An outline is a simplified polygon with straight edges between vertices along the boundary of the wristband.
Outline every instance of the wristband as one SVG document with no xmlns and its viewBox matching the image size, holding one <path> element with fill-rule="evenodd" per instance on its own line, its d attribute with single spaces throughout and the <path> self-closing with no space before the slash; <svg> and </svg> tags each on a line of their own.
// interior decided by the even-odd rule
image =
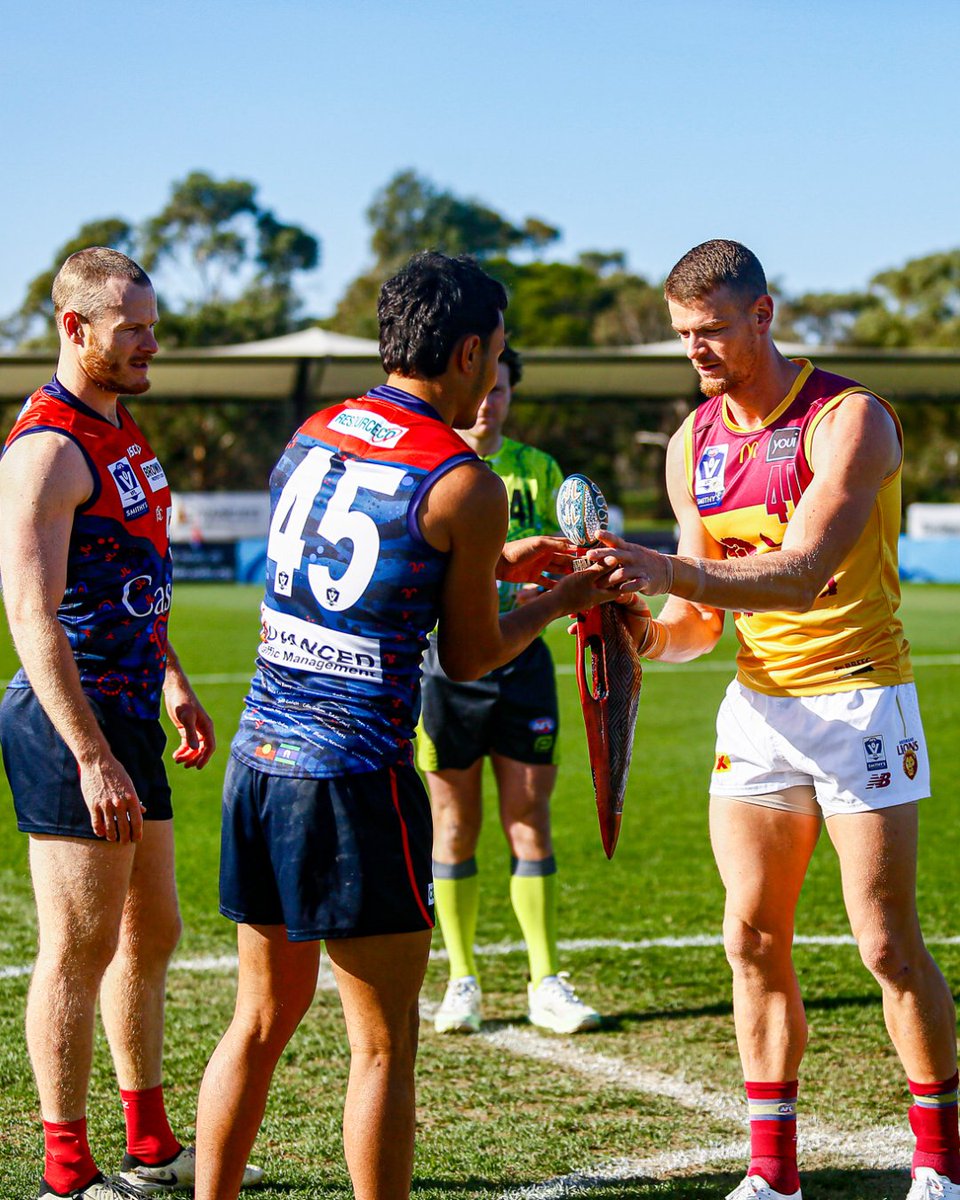
<svg viewBox="0 0 960 1200">
<path fill-rule="evenodd" d="M 647 632 L 642 645 L 638 645 L 638 653 L 641 657 L 651 661 L 660 659 L 668 648 L 670 641 L 670 631 L 665 624 L 654 618 L 648 620 Z"/>
</svg>

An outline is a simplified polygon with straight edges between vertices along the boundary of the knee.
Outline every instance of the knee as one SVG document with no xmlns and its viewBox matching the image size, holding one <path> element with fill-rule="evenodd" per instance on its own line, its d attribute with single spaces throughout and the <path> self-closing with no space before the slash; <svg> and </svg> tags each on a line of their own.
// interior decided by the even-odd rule
<svg viewBox="0 0 960 1200">
<path fill-rule="evenodd" d="M 372 1067 L 405 1066 L 411 1069 L 417 1056 L 419 1033 L 419 1016 L 418 1005 L 414 1004 L 406 1014 L 395 1021 L 366 1029 L 351 1038 L 351 1053 L 353 1058 L 362 1060 Z"/>
<path fill-rule="evenodd" d="M 774 930 L 763 929 L 743 919 L 728 915 L 724 921 L 723 930 L 724 948 L 727 959 L 735 974 L 765 974 L 775 970 L 790 959 L 790 946 L 789 937 L 782 936 Z"/>
<path fill-rule="evenodd" d="M 71 981 L 79 988 L 89 988 L 96 991 L 100 981 L 115 955 L 119 944 L 119 930 L 112 926 L 101 925 L 83 928 L 64 928 L 54 937 L 41 937 L 38 958 L 38 969 L 46 968 L 62 979 Z"/>
<path fill-rule="evenodd" d="M 444 861 L 460 862 L 470 858 L 475 854 L 481 827 L 481 813 L 468 808 L 446 804 L 442 812 L 435 813 L 434 841 L 434 855 Z"/>
<path fill-rule="evenodd" d="M 180 940 L 183 927 L 179 912 L 175 910 L 161 918 L 139 921 L 133 926 L 125 925 L 121 933 L 119 948 L 119 953 L 147 969 L 155 967 L 165 970 Z"/>
<path fill-rule="evenodd" d="M 246 1046 L 248 1053 L 262 1053 L 277 1059 L 308 1011 L 313 998 L 313 992 L 306 998 L 294 991 L 283 996 L 257 1002 L 245 1002 L 239 997 L 233 1023 L 234 1031 L 239 1034 Z"/>
<path fill-rule="evenodd" d="M 887 986 L 899 991 L 909 988 L 910 980 L 915 978 L 927 956 L 925 949 L 919 940 L 903 936 L 887 929 L 877 929 L 857 935 L 857 943 L 861 959 L 864 965 L 882 986 Z"/>
</svg>

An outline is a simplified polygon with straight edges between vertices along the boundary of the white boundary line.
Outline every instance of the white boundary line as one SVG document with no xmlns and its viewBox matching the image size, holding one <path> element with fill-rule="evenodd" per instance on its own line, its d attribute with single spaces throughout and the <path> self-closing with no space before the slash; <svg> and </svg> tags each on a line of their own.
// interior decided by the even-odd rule
<svg viewBox="0 0 960 1200">
<path fill-rule="evenodd" d="M 617 1158 L 600 1162 L 565 1175 L 501 1193 L 502 1200 L 553 1200 L 584 1193 L 613 1181 L 646 1178 L 654 1179 L 714 1164 L 742 1162 L 748 1152 L 746 1106 L 740 1097 L 709 1089 L 684 1077 L 630 1064 L 615 1056 L 591 1051 L 582 1041 L 564 1037 L 545 1037 L 534 1030 L 490 1022 L 473 1039 L 498 1052 L 552 1065 L 598 1083 L 669 1101 L 740 1129 L 737 1139 L 641 1158 Z M 905 1169 L 913 1145 L 909 1131 L 899 1126 L 879 1126 L 855 1132 L 842 1132 L 809 1117 L 802 1119 L 798 1144 L 801 1154 L 828 1154 L 833 1161 L 873 1169 Z M 722 942 L 714 935 L 696 935 L 686 938 L 645 939 L 632 942 L 598 939 L 581 939 L 561 943 L 560 948 L 568 951 L 588 949 L 717 948 Z M 170 970 L 190 972 L 234 972 L 238 966 L 235 954 L 173 960 Z M 801 937 L 795 940 L 806 945 L 853 945 L 852 937 Z M 522 943 L 502 943 L 478 948 L 480 954 L 501 955 L 526 950 Z M 333 990 L 336 985 L 331 967 L 325 959 L 321 963 L 317 990 Z M 0 968 L 0 979 L 30 975 L 32 964 Z M 438 1006 L 421 998 L 420 1010 L 423 1021 L 431 1021 Z M 953 937 L 934 941 L 958 944 L 960 938 Z M 446 957 L 442 952 L 432 952 L 432 957 Z"/>
<path fill-rule="evenodd" d="M 610 950 L 637 952 L 653 949 L 685 949 L 718 948 L 722 946 L 722 936 L 709 934 L 699 934 L 631 940 L 607 939 L 569 939 L 559 941 L 558 948 L 561 952 L 572 953 L 594 950 Z M 237 969 L 238 960 L 235 954 L 181 959 L 173 958 L 169 970 L 189 972 L 228 972 Z M 857 944 L 851 935 L 796 935 L 794 945 L 814 947 L 853 947 Z M 525 942 L 518 941 L 485 944 L 475 947 L 475 955 L 482 957 L 496 957 L 527 952 Z M 0 981 L 29 976 L 34 968 L 31 963 L 0 966 Z M 960 936 L 935 937 L 925 937 L 925 943 L 931 946 L 960 945 Z M 430 959 L 437 961 L 446 961 L 449 955 L 440 947 L 430 950 Z"/>
<path fill-rule="evenodd" d="M 684 664 L 645 663 L 643 671 L 680 671 L 688 674 L 727 672 L 732 678 L 735 673 L 735 664 L 732 659 L 717 660 L 699 660 Z M 250 682 L 252 670 L 244 672 L 190 675 L 192 683 L 203 686 L 230 685 Z M 928 655 L 911 655 L 912 665 L 924 667 L 951 667 L 960 666 L 960 654 L 932 654 Z M 571 676 L 575 674 L 575 663 L 559 662 L 554 665 L 558 675 Z M 0 679 L 0 687 L 6 687 L 10 680 Z"/>
</svg>

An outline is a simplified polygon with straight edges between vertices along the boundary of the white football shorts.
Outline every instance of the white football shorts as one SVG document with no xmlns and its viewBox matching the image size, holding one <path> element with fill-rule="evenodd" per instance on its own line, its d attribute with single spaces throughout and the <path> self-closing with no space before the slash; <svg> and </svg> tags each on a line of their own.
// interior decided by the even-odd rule
<svg viewBox="0 0 960 1200">
<path fill-rule="evenodd" d="M 871 811 L 917 801 L 930 795 L 929 763 L 914 683 L 801 697 L 766 696 L 732 681 L 718 712 L 716 754 L 710 787 L 711 795 L 732 797 L 763 804 L 783 808 L 776 795 L 794 787 L 810 788 L 824 816 Z"/>
</svg>

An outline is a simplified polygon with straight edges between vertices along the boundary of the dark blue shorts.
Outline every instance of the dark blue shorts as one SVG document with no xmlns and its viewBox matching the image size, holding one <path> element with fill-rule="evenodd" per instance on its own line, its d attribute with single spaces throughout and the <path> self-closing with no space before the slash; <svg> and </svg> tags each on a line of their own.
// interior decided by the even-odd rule
<svg viewBox="0 0 960 1200">
<path fill-rule="evenodd" d="M 23 832 L 99 840 L 92 829 L 89 811 L 82 797 L 77 762 L 54 727 L 30 687 L 8 688 L 0 705 L 0 744 L 5 768 L 14 799 L 18 828 Z M 146 810 L 143 820 L 168 820 L 172 818 L 171 794 L 162 758 L 167 739 L 159 720 L 132 718 L 103 708 L 87 697 L 113 753 L 127 771 Z"/>
<path fill-rule="evenodd" d="M 413 932 L 433 928 L 432 823 L 427 794 L 415 770 L 407 765 L 327 779 L 305 779 L 270 775 L 230 757 L 224 786 L 220 875 L 220 912 L 240 924 L 285 925 L 290 942 Z"/>
</svg>

